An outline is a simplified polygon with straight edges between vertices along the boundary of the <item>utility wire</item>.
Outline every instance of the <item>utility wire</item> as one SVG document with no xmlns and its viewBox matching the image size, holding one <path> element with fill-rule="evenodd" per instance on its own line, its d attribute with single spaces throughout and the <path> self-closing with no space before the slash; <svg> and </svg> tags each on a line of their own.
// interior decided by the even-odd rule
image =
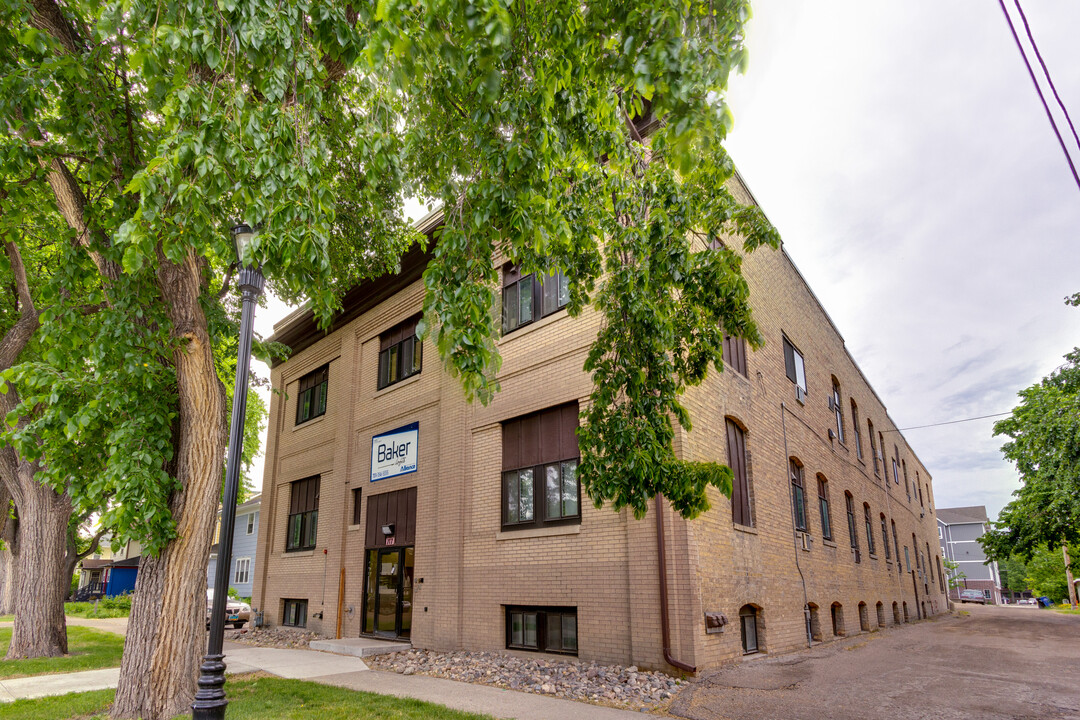
<svg viewBox="0 0 1080 720">
<path fill-rule="evenodd" d="M 950 421 L 936 423 L 925 425 L 902 428 L 898 428 L 893 430 L 884 430 L 883 433 L 892 432 L 899 432 L 909 430 L 927 428 L 967 422 L 984 419 L 1003 416 L 1012 414 L 1012 411 L 1008 412 L 987 415 Z"/>
<path fill-rule="evenodd" d="M 1016 8 L 1023 22 L 1027 36 L 1045 76 L 1047 82 L 1061 110 L 1077 144 L 1078 149 L 1080 149 L 1080 137 L 1077 133 L 1067 109 L 1060 97 L 1053 82 L 1048 69 L 1042 57 L 1032 33 L 1026 16 L 1020 4 L 1019 0 L 1013 0 Z"/>
<path fill-rule="evenodd" d="M 1080 190 L 1080 177 L 1069 153 L 1039 84 L 1012 21 L 1005 6 L 1004 0 L 998 0 L 1002 11 L 1005 16 L 1011 32 L 1040 99 L 1067 161 L 1078 188 Z"/>
</svg>

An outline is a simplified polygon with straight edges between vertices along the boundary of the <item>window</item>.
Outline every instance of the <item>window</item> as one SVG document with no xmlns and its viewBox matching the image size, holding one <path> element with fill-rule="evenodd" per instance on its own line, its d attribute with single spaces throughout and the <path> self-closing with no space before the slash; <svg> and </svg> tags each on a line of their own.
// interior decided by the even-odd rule
<svg viewBox="0 0 1080 720">
<path fill-rule="evenodd" d="M 580 490 L 576 472 L 579 454 L 577 443 L 578 405 L 573 402 L 503 423 L 502 525 L 504 529 L 546 524 L 580 523 Z"/>
<path fill-rule="evenodd" d="M 939 539 L 943 539 L 943 531 L 941 526 L 939 524 L 938 529 Z"/>
<path fill-rule="evenodd" d="M 256 521 L 257 513 L 251 513 L 247 515 L 246 532 L 247 535 L 250 535 L 254 533 L 255 521 Z"/>
<path fill-rule="evenodd" d="M 872 556 L 876 554 L 871 513 L 868 503 L 864 503 L 864 521 L 868 544 L 868 553 Z"/>
<path fill-rule="evenodd" d="M 233 583 L 238 585 L 250 582 L 250 563 L 251 559 L 247 557 L 237 558 L 235 564 L 234 578 Z"/>
<path fill-rule="evenodd" d="M 352 517 L 352 525 L 356 526 L 362 524 L 361 506 L 362 496 L 362 488 L 353 488 L 352 493 L 353 510 Z"/>
<path fill-rule="evenodd" d="M 821 516 L 822 534 L 823 539 L 832 540 L 830 509 L 828 495 L 828 487 L 826 478 L 819 473 L 817 477 L 820 515 Z"/>
<path fill-rule="evenodd" d="M 325 414 L 327 402 L 328 380 L 328 365 L 325 365 L 300 378 L 298 396 L 296 421 L 297 425 Z"/>
<path fill-rule="evenodd" d="M 288 527 L 286 551 L 309 550 L 314 548 L 316 543 L 319 499 L 320 477 L 316 476 L 291 483 L 290 513 L 288 520 Z"/>
<path fill-rule="evenodd" d="M 899 555 L 900 547 L 898 541 L 898 536 L 895 521 L 891 520 L 890 522 L 892 531 L 893 541 L 893 546 L 896 551 L 897 555 L 897 560 L 898 572 L 902 572 L 902 566 L 899 561 L 900 560 Z"/>
<path fill-rule="evenodd" d="M 728 457 L 730 466 L 733 472 L 732 515 L 734 523 L 750 527 L 754 525 L 751 506 L 749 478 L 748 480 L 745 441 L 745 435 L 742 429 L 730 418 L 726 420 Z"/>
<path fill-rule="evenodd" d="M 908 546 L 904 545 L 904 553 L 906 568 L 906 572 L 911 572 L 911 564 Z"/>
<path fill-rule="evenodd" d="M 578 650 L 577 631 L 577 608 L 551 608 L 506 606 L 506 648 L 532 650 L 542 652 L 576 655 Z"/>
<path fill-rule="evenodd" d="M 892 459 L 892 467 L 894 478 L 895 485 L 899 485 L 899 464 L 897 456 L 898 456 L 898 450 L 894 445 L 894 456 Z"/>
<path fill-rule="evenodd" d="M 740 620 L 742 645 L 744 654 L 751 654 L 759 652 L 758 629 L 758 609 L 754 606 L 749 604 L 742 607 L 739 612 Z"/>
<path fill-rule="evenodd" d="M 851 415 L 853 430 L 854 440 L 857 458 L 861 460 L 863 456 L 861 441 L 861 434 L 859 425 L 858 410 L 854 398 L 851 401 Z"/>
<path fill-rule="evenodd" d="M 931 554 L 928 542 L 925 543 L 926 549 L 926 554 L 923 559 L 924 565 L 928 572 L 929 580 L 932 584 L 934 581 L 934 573 L 932 564 L 926 561 L 931 557 Z"/>
<path fill-rule="evenodd" d="M 415 334 L 420 317 L 416 316 L 381 334 L 377 388 L 381 389 L 419 373 L 422 366 L 422 343 Z"/>
<path fill-rule="evenodd" d="M 723 341 L 722 359 L 725 366 L 729 367 L 745 377 L 748 377 L 746 349 L 746 344 L 744 339 L 725 334 Z"/>
<path fill-rule="evenodd" d="M 844 443 L 845 441 L 841 394 L 840 386 L 837 380 L 833 377 L 832 386 L 832 399 L 830 404 L 834 412 L 835 417 L 837 438 L 840 443 Z"/>
<path fill-rule="evenodd" d="M 878 452 L 878 447 L 875 445 L 874 430 L 873 422 L 868 419 L 867 423 L 868 427 L 868 435 L 873 463 L 873 467 L 875 475 L 880 475 L 880 470 Z"/>
<path fill-rule="evenodd" d="M 945 592 L 944 575 L 940 556 L 935 556 L 936 561 L 938 570 L 938 581 L 940 590 L 943 594 Z"/>
<path fill-rule="evenodd" d="M 918 491 L 918 498 L 921 507 L 924 507 L 923 495 L 921 483 L 921 479 L 917 470 L 916 472 L 916 483 Z"/>
<path fill-rule="evenodd" d="M 503 296 L 502 329 L 504 335 L 539 318 L 552 314 L 566 306 L 569 300 L 568 278 L 557 270 L 552 273 L 538 277 L 533 274 L 521 276 L 518 268 L 508 264 L 504 270 L 503 277 Z"/>
<path fill-rule="evenodd" d="M 791 458 L 789 464 L 792 488 L 792 495 L 794 524 L 796 530 L 807 531 L 805 493 L 803 478 L 803 471 L 802 467 L 795 458 Z"/>
<path fill-rule="evenodd" d="M 783 348 L 785 359 L 785 367 L 787 376 L 798 388 L 796 396 L 801 399 L 800 395 L 804 397 L 807 392 L 807 387 L 805 373 L 805 368 L 803 356 L 799 350 L 790 342 L 786 336 L 783 336 Z"/>
<path fill-rule="evenodd" d="M 904 481 L 904 485 L 907 496 L 908 503 L 910 503 L 912 499 L 912 491 L 909 483 L 908 476 L 906 470 L 906 460 L 902 460 L 901 462 Z"/>
<path fill-rule="evenodd" d="M 990 600 L 991 598 L 991 592 L 988 588 L 983 590 L 983 595 L 986 600 Z"/>
<path fill-rule="evenodd" d="M 307 607 L 307 600 L 283 599 L 284 607 L 282 625 L 290 627 L 306 627 Z"/>
<path fill-rule="evenodd" d="M 880 521 L 882 536 L 885 558 L 890 560 L 891 555 L 888 536 L 887 525 L 885 516 L 882 512 L 880 516 Z"/>
<path fill-rule="evenodd" d="M 859 549 L 858 538 L 856 526 L 853 497 L 849 492 L 845 492 L 846 511 L 849 529 L 849 535 L 850 545 L 853 551 L 855 559 L 857 563 L 861 560 Z"/>
</svg>

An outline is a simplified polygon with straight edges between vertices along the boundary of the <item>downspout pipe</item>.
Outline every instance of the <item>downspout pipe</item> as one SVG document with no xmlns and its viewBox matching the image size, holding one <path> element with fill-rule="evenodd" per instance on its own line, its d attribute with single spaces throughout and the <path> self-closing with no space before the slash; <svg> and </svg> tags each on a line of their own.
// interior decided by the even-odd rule
<svg viewBox="0 0 1080 720">
<path fill-rule="evenodd" d="M 665 662 L 678 669 L 691 673 L 696 673 L 696 667 L 680 661 L 674 658 L 671 653 L 670 631 L 669 624 L 669 610 L 667 586 L 666 549 L 664 529 L 662 501 L 661 493 L 657 493 L 655 500 L 658 562 L 659 572 L 660 602 L 663 655 Z"/>
</svg>

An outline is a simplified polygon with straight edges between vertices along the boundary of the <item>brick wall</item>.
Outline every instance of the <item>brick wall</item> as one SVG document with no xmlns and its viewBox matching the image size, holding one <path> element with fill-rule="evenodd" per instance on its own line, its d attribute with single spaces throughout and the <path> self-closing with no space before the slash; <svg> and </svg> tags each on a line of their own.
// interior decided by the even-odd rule
<svg viewBox="0 0 1080 720">
<path fill-rule="evenodd" d="M 272 625 L 280 624 L 283 598 L 308 599 L 308 629 L 335 636 L 340 598 L 342 636 L 359 635 L 364 591 L 364 526 L 353 524 L 352 490 L 362 488 L 361 519 L 372 495 L 417 486 L 412 642 L 419 648 L 497 650 L 506 646 L 504 605 L 576 606 L 580 658 L 663 669 L 655 514 L 652 510 L 641 520 L 581 501 L 581 524 L 501 531 L 501 422 L 568 401 L 586 404 L 592 383 L 581 367 L 600 320 L 591 310 L 572 320 L 562 311 L 499 339 L 501 390 L 488 406 L 466 403 L 457 381 L 442 370 L 433 343 L 425 341 L 422 373 L 380 391 L 376 387 L 380 333 L 420 310 L 423 285 L 418 280 L 299 352 L 272 371 L 272 397 L 254 602 Z M 907 602 L 910 617 L 945 610 L 945 601 L 937 580 L 937 544 L 929 473 L 895 428 L 823 309 L 783 251 L 760 250 L 747 258 L 744 266 L 756 318 L 767 344 L 748 358 L 748 379 L 730 370 L 686 394 L 695 430 L 676 433 L 676 452 L 687 459 L 728 462 L 724 419 L 732 418 L 745 429 L 754 518 L 753 528 L 735 527 L 728 499 L 710 490 L 711 510 L 689 522 L 665 509 L 672 656 L 704 669 L 742 656 L 738 611 L 748 603 L 758 608 L 761 648 L 778 653 L 806 645 L 804 605 L 815 605 L 823 638 L 832 637 L 831 605 L 842 605 L 843 634 L 860 633 L 859 603 L 866 603 L 870 626 L 876 630 L 878 601 L 889 625 Z M 418 472 L 373 483 L 369 481 L 371 436 L 419 421 Z M 321 474 L 317 548 L 301 553 L 284 552 L 290 482 Z M 295 427 L 297 379 L 330 361 L 327 415 Z M 884 557 L 878 514 L 895 523 L 900 544 L 934 552 L 921 575 L 912 553 L 911 571 Z M 808 550 L 793 526 L 788 457 L 803 463 L 807 502 Z M 785 373 L 781 337 L 785 333 L 804 355 L 809 395 L 800 403 Z M 820 472 L 829 480 L 833 542 L 821 538 L 816 476 Z M 917 472 L 924 504 L 889 479 L 894 443 L 913 483 Z M 834 376 L 842 388 L 846 443 L 828 437 L 836 421 L 827 404 Z M 875 475 L 867 434 L 867 418 L 887 437 L 886 465 Z M 857 564 L 849 545 L 843 492 L 853 495 L 862 558 Z M 729 622 L 722 634 L 705 634 L 704 612 L 723 612 Z M 851 398 L 858 404 L 864 457 L 858 459 L 851 427 Z M 870 504 L 877 553 L 869 555 L 863 520 L 863 502 Z"/>
</svg>

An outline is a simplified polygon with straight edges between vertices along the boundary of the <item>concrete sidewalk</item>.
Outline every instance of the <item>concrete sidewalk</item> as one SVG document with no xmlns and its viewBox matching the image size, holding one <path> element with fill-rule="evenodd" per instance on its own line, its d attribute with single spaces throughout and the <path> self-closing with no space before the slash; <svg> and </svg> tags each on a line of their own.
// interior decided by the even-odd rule
<svg viewBox="0 0 1080 720">
<path fill-rule="evenodd" d="M 488 714 L 500 719 L 533 720 L 627 720 L 632 717 L 641 717 L 642 713 L 597 706 L 551 697 L 419 675 L 408 676 L 370 670 L 359 657 L 326 653 L 312 650 L 265 648 L 227 642 L 225 646 L 227 673 L 232 674 L 262 671 L 284 678 L 309 680 L 332 686 L 428 701 L 464 711 Z M 0 680 L 0 704 L 16 700 L 117 687 L 119 667 L 73 673 Z"/>
</svg>

